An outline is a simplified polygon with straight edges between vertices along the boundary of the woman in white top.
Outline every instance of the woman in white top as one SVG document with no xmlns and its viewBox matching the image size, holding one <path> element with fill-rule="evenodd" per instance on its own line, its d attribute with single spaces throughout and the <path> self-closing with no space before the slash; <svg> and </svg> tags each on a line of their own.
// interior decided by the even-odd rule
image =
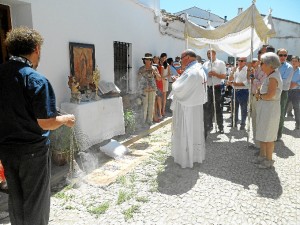
<svg viewBox="0 0 300 225">
<path fill-rule="evenodd" d="M 255 162 L 259 163 L 259 168 L 271 168 L 274 162 L 272 159 L 272 154 L 274 150 L 274 142 L 277 137 L 277 133 L 279 125 L 281 108 L 280 110 L 280 98 L 282 90 L 282 79 L 279 71 L 275 70 L 281 65 L 278 57 L 275 53 L 269 52 L 261 55 L 261 68 L 267 76 L 263 82 L 260 88 L 256 94 L 257 103 L 256 116 L 256 140 L 260 142 L 260 154 Z"/>
<path fill-rule="evenodd" d="M 163 80 L 163 90 L 162 107 L 162 116 L 166 115 L 165 114 L 166 103 L 167 97 L 168 87 L 169 83 L 168 81 L 171 76 L 170 67 L 170 66 L 167 62 L 167 55 L 166 53 L 162 53 L 160 58 L 162 67 L 162 71 L 161 75 Z"/>
</svg>

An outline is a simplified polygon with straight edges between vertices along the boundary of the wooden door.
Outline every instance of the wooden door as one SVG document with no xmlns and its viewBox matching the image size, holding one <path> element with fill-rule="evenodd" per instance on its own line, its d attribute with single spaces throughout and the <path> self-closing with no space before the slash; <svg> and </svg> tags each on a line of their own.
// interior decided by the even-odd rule
<svg viewBox="0 0 300 225">
<path fill-rule="evenodd" d="M 7 61 L 8 59 L 8 54 L 6 49 L 4 45 L 4 41 L 6 37 L 6 33 L 10 30 L 11 30 L 11 21 L 10 10 L 9 6 L 3 5 L 0 4 L 0 64 Z"/>
</svg>

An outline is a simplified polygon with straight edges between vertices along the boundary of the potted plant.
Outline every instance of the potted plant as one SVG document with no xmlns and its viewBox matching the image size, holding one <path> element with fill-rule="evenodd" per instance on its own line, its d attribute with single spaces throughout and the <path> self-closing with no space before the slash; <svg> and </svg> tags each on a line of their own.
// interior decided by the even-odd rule
<svg viewBox="0 0 300 225">
<path fill-rule="evenodd" d="M 70 136 L 72 132 L 71 128 L 65 126 L 61 126 L 61 127 L 53 131 L 51 131 L 50 136 L 50 149 L 52 153 L 52 159 L 55 165 L 61 166 L 66 164 L 69 160 L 70 150 Z"/>
<path fill-rule="evenodd" d="M 134 133 L 135 129 L 136 129 L 136 125 L 135 114 L 133 110 L 125 110 L 124 115 L 125 131 L 126 133 L 130 134 Z"/>
</svg>

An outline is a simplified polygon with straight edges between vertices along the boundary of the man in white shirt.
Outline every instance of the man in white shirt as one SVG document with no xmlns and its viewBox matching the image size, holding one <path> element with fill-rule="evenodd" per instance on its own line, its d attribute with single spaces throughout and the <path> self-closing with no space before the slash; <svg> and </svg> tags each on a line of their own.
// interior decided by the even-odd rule
<svg viewBox="0 0 300 225">
<path fill-rule="evenodd" d="M 205 72 L 207 76 L 207 88 L 208 86 L 207 95 L 207 102 L 204 107 L 205 113 L 205 130 L 206 136 L 208 131 L 212 129 L 212 119 L 214 115 L 213 90 L 212 86 L 214 85 L 215 94 L 216 114 L 217 121 L 219 133 L 224 133 L 223 120 L 222 98 L 221 94 L 222 84 L 223 81 L 226 77 L 226 66 L 224 62 L 216 58 L 216 54 L 215 50 L 207 50 L 207 56 L 209 60 L 204 63 L 203 66 Z M 212 65 L 211 63 L 212 60 Z"/>
<path fill-rule="evenodd" d="M 171 97 L 173 99 L 171 107 L 173 111 L 172 126 L 172 141 L 171 154 L 174 158 L 174 161 L 179 164 L 183 168 L 188 167 L 192 168 L 194 162 L 202 163 L 205 158 L 205 143 L 204 134 L 203 111 L 203 105 L 206 101 L 206 92 L 205 73 L 201 64 L 197 63 L 196 59 L 196 55 L 193 50 L 187 49 L 181 55 L 181 63 L 185 69 L 181 76 L 173 83 Z"/>
<path fill-rule="evenodd" d="M 238 119 L 239 106 L 240 108 L 241 106 L 241 119 L 240 130 L 245 130 L 245 126 L 247 115 L 247 108 L 249 93 L 248 89 L 247 68 L 246 64 L 247 62 L 247 58 L 245 57 L 240 57 L 238 60 L 238 67 L 234 69 L 230 76 L 229 77 L 229 85 L 232 85 L 235 90 L 235 119 L 235 126 L 236 126 Z"/>
</svg>

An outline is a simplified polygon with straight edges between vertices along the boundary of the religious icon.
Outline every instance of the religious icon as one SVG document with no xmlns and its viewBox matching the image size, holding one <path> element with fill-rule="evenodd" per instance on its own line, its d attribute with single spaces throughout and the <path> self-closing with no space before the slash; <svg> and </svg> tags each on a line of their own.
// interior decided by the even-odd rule
<svg viewBox="0 0 300 225">
<path fill-rule="evenodd" d="M 71 42 L 69 43 L 70 59 L 70 67 L 72 76 L 74 76 L 79 83 L 80 89 L 80 90 L 84 90 L 88 89 L 89 84 L 94 82 L 93 81 L 93 72 L 95 69 L 95 50 L 94 45 L 90 44 L 73 43 Z"/>
</svg>

